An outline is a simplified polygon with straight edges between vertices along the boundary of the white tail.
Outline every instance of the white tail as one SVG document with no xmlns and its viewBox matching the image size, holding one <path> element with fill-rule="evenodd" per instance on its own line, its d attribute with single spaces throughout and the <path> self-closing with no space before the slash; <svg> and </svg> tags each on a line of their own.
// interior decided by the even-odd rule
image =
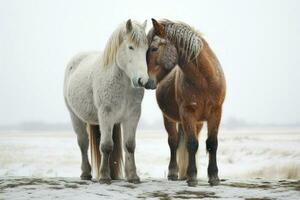
<svg viewBox="0 0 300 200">
<path fill-rule="evenodd" d="M 178 172 L 178 178 L 182 180 L 182 179 L 186 179 L 186 175 L 188 163 L 189 162 L 188 155 L 187 147 L 186 142 L 186 137 L 184 133 L 181 125 L 179 123 L 178 128 L 178 133 L 179 141 L 176 155 L 177 155 Z"/>
</svg>

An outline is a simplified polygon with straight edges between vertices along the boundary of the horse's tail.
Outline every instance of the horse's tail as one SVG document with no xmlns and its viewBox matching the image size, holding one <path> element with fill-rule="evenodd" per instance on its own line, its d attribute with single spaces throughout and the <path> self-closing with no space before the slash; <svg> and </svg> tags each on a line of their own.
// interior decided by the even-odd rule
<svg viewBox="0 0 300 200">
<path fill-rule="evenodd" d="M 120 124 L 115 124 L 113 130 L 113 137 L 114 147 L 112 152 L 110 156 L 110 174 L 112 179 L 117 179 L 121 177 L 122 169 L 122 162 L 123 158 L 122 145 L 121 131 Z M 101 152 L 99 146 L 100 148 L 100 130 L 98 125 L 94 126 L 95 125 L 91 125 L 87 124 L 87 129 L 89 136 L 89 140 L 91 153 L 92 167 L 93 172 L 95 175 L 96 179 L 100 179 L 99 174 L 101 163 Z"/>
<path fill-rule="evenodd" d="M 122 142 L 121 129 L 120 124 L 115 124 L 113 130 L 113 139 L 114 145 L 113 150 L 110 156 L 110 174 L 112 179 L 117 179 L 121 178 L 122 172 L 123 153 L 122 146 Z"/>
<path fill-rule="evenodd" d="M 91 156 L 91 161 L 93 174 L 95 175 L 96 179 L 99 179 L 99 171 L 101 163 L 101 153 L 99 148 L 100 144 L 100 131 L 99 126 L 95 126 L 93 125 L 87 124 L 87 130 L 89 137 L 90 148 Z"/>
<path fill-rule="evenodd" d="M 186 144 L 187 140 L 186 136 L 183 131 L 182 125 L 180 124 L 178 124 L 178 135 L 179 139 L 177 151 L 176 155 L 177 155 L 178 170 L 178 178 L 181 179 L 186 179 L 186 175 L 188 163 L 188 155 L 187 146 Z"/>
</svg>

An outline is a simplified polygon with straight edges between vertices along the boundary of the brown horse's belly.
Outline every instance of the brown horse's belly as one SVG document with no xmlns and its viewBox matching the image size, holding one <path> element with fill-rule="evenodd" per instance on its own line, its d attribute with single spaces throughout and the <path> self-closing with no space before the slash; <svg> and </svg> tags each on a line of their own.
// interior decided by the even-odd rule
<svg viewBox="0 0 300 200">
<path fill-rule="evenodd" d="M 175 72 L 173 71 L 158 84 L 156 91 L 156 96 L 157 102 L 160 108 L 164 115 L 165 116 L 174 121 L 179 121 L 180 119 L 178 109 L 178 107 L 175 96 Z"/>
</svg>

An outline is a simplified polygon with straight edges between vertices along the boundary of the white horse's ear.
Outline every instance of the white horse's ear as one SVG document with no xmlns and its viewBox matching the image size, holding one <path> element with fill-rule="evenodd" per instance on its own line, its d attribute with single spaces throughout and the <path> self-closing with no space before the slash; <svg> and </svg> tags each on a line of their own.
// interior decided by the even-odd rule
<svg viewBox="0 0 300 200">
<path fill-rule="evenodd" d="M 146 29 L 147 24 L 147 20 L 145 20 L 142 26 L 143 26 L 144 30 Z"/>
<path fill-rule="evenodd" d="M 132 24 L 131 19 L 128 19 L 126 23 L 126 29 L 127 33 L 132 31 Z"/>
</svg>

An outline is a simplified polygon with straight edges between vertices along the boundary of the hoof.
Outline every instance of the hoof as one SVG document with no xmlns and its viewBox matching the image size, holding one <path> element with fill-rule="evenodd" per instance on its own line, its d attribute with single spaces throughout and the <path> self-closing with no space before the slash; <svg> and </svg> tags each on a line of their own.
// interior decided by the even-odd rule
<svg viewBox="0 0 300 200">
<path fill-rule="evenodd" d="M 107 185 L 111 184 L 111 179 L 105 178 L 101 179 L 103 178 L 99 179 L 99 183 L 102 184 L 109 184 Z"/>
<path fill-rule="evenodd" d="M 168 175 L 168 180 L 173 181 L 177 181 L 178 180 L 178 176 L 176 175 Z"/>
<path fill-rule="evenodd" d="M 211 186 L 215 186 L 219 185 L 220 181 L 218 177 L 219 176 L 213 176 L 211 177 L 210 177 L 208 182 Z"/>
<path fill-rule="evenodd" d="M 189 187 L 193 187 L 197 186 L 198 182 L 197 180 L 188 180 L 187 183 Z"/>
<path fill-rule="evenodd" d="M 114 180 L 116 180 L 119 181 L 123 179 L 119 177 L 115 177 L 111 179 Z"/>
<path fill-rule="evenodd" d="M 128 179 L 129 184 L 130 183 L 137 184 L 141 183 L 139 178 L 135 178 L 133 179 Z"/>
<path fill-rule="evenodd" d="M 82 175 L 80 176 L 81 180 L 91 180 L 92 178 L 92 176 L 90 175 Z"/>
</svg>

